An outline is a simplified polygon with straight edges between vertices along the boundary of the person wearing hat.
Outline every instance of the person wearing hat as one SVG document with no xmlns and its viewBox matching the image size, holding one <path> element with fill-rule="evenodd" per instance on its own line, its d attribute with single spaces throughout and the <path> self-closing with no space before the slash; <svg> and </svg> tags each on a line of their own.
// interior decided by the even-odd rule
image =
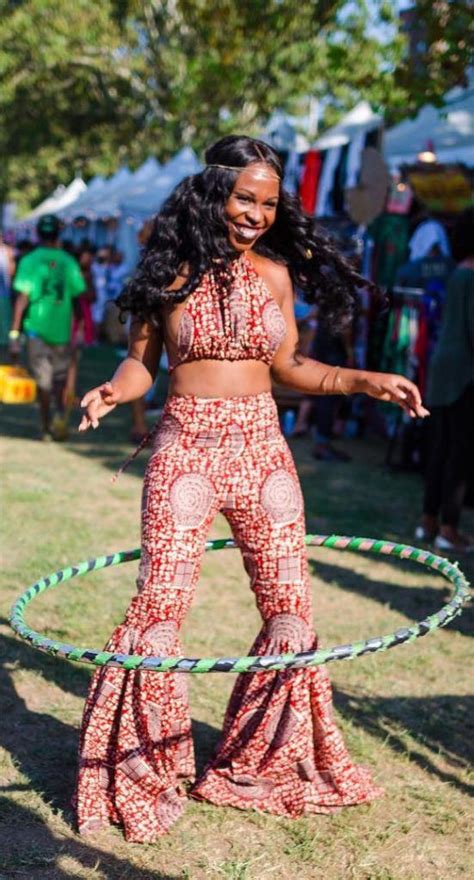
<svg viewBox="0 0 474 880">
<path fill-rule="evenodd" d="M 77 306 L 77 298 L 85 289 L 85 284 L 78 262 L 60 247 L 59 240 L 60 222 L 54 215 L 46 214 L 39 219 L 37 226 L 39 245 L 21 261 L 14 282 L 14 288 L 19 294 L 16 301 L 11 329 L 9 334 L 10 352 L 12 356 L 18 356 L 20 331 L 22 327 L 27 339 L 27 351 L 30 368 L 38 386 L 42 439 L 65 439 L 67 431 L 64 416 L 64 391 L 71 354 L 71 341 L 72 318 Z M 54 393 L 56 408 L 55 419 L 51 422 L 51 397 Z"/>
</svg>

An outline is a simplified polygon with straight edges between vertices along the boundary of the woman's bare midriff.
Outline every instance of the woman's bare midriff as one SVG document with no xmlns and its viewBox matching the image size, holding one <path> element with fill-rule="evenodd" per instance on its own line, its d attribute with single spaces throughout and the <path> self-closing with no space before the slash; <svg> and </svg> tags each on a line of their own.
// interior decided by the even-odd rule
<svg viewBox="0 0 474 880">
<path fill-rule="evenodd" d="M 203 398 L 221 398 L 247 396 L 254 395 L 271 390 L 271 379 L 269 366 L 262 362 L 254 360 L 233 361 L 219 360 L 201 360 L 181 364 L 176 367 L 171 376 L 169 388 L 169 395 L 184 396 L 190 395 Z"/>
</svg>

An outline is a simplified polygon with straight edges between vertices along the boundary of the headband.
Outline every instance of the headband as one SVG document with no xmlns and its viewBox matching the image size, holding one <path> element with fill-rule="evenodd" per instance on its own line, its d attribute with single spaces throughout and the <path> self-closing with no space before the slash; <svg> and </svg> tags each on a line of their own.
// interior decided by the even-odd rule
<svg viewBox="0 0 474 880">
<path fill-rule="evenodd" d="M 214 168 L 218 168 L 226 170 L 230 170 L 235 171 L 240 173 L 250 166 L 231 166 L 212 163 L 208 163 L 206 167 Z M 267 177 L 272 178 L 281 183 L 281 179 L 273 169 L 274 173 L 266 175 Z M 265 163 L 270 169 L 271 167 L 263 158 L 261 161 Z M 252 162 L 248 164 L 253 164 Z"/>
</svg>

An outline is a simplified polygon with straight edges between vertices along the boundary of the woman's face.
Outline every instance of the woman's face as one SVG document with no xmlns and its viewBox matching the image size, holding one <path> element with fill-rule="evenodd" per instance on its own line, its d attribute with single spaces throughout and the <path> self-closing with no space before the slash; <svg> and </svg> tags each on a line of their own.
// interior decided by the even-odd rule
<svg viewBox="0 0 474 880">
<path fill-rule="evenodd" d="M 225 207 L 228 222 L 229 238 L 231 244 L 236 251 L 243 252 L 252 248 L 257 240 L 271 227 L 275 220 L 280 188 L 280 181 L 274 169 L 264 162 L 250 164 L 240 173 Z"/>
</svg>

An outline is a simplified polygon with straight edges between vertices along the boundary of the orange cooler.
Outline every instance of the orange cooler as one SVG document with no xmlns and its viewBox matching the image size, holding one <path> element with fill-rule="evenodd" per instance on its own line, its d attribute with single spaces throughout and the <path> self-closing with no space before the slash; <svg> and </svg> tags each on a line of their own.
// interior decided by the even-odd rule
<svg viewBox="0 0 474 880">
<path fill-rule="evenodd" d="M 36 397 L 36 383 L 25 368 L 11 365 L 0 365 L 0 402 L 7 404 L 14 404 L 31 403 L 35 401 Z"/>
</svg>

